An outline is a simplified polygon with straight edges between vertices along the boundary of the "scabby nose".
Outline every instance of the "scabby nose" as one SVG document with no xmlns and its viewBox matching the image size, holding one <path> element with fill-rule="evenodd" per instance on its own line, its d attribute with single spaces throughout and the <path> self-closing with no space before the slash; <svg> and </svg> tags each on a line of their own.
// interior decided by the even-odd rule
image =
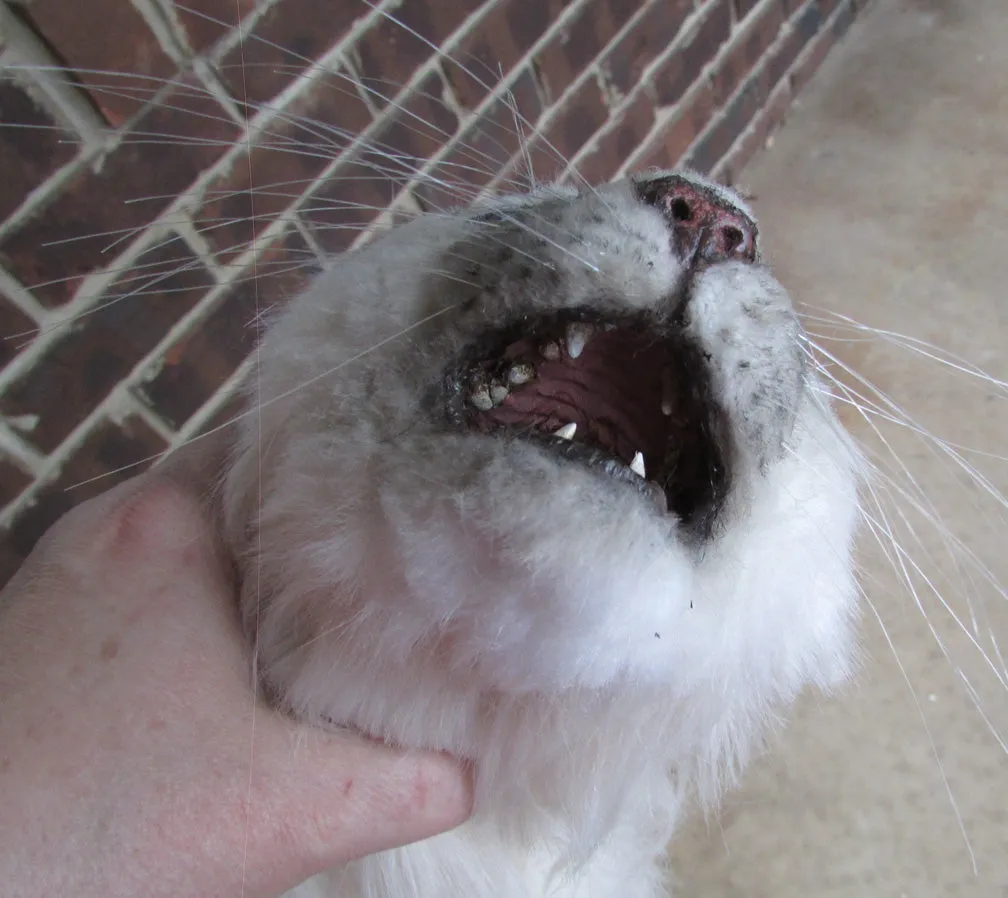
<svg viewBox="0 0 1008 898">
<path fill-rule="evenodd" d="M 708 263 L 732 260 L 755 262 L 757 229 L 756 223 L 743 212 L 713 190 L 702 185 L 693 183 L 682 176 L 674 175 L 639 184 L 638 189 L 642 200 L 660 210 L 667 220 L 672 231 L 675 248 L 685 262 L 704 261 Z"/>
</svg>

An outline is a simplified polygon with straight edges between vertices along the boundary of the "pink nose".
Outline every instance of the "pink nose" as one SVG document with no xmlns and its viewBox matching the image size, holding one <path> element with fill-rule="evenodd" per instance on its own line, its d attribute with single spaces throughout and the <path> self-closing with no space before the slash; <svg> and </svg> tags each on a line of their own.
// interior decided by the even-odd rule
<svg viewBox="0 0 1008 898">
<path fill-rule="evenodd" d="M 675 247 L 685 262 L 700 260 L 710 263 L 731 260 L 755 262 L 757 228 L 754 221 L 719 195 L 701 185 L 694 184 L 682 177 L 673 175 L 642 184 L 640 188 L 641 199 L 662 211 L 673 233 Z"/>
</svg>

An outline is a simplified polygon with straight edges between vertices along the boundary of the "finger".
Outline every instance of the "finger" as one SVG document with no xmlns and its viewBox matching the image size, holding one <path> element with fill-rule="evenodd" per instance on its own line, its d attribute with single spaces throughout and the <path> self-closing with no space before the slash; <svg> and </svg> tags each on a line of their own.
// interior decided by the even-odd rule
<svg viewBox="0 0 1008 898">
<path fill-rule="evenodd" d="M 215 524 L 215 501 L 230 444 L 226 429 L 186 445 L 167 456 L 150 471 L 128 479 L 105 492 L 74 507 L 54 524 L 39 541 L 32 554 L 37 555 L 45 551 L 77 549 L 82 539 L 86 544 L 93 540 L 96 526 L 100 526 L 111 516 L 120 515 L 133 497 L 143 493 L 172 494 L 181 502 L 190 501 L 194 513 L 204 516 L 211 525 Z"/>
<path fill-rule="evenodd" d="M 9 580 L 3 591 L 4 599 L 29 591 L 31 584 L 44 577 L 63 574 L 62 567 L 83 555 L 87 558 L 89 549 L 95 542 L 96 534 L 122 504 L 144 487 L 147 481 L 144 474 L 121 483 L 104 493 L 75 506 L 52 525 L 37 542 L 14 576 Z"/>
<path fill-rule="evenodd" d="M 452 829 L 471 816 L 473 796 L 471 772 L 465 765 L 442 754 L 400 751 L 350 734 L 332 734 L 296 726 L 269 711 L 257 741 L 258 793 L 263 796 L 259 810 L 269 816 L 253 823 L 265 845 L 262 860 L 270 859 L 292 877 L 290 884 L 358 857 L 417 841 Z"/>
</svg>

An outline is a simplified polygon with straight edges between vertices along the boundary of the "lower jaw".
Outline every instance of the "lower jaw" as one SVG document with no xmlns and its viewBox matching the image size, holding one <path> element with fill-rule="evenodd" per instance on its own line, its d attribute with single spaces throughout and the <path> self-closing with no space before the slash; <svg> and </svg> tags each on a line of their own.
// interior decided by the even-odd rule
<svg viewBox="0 0 1008 898">
<path fill-rule="evenodd" d="M 537 431 L 524 432 L 514 431 L 514 436 L 544 448 L 549 452 L 574 464 L 578 464 L 632 488 L 643 498 L 653 504 L 656 510 L 664 515 L 670 511 L 668 501 L 664 491 L 659 484 L 640 476 L 627 464 L 604 450 L 582 443 L 576 443 L 571 440 Z"/>
</svg>

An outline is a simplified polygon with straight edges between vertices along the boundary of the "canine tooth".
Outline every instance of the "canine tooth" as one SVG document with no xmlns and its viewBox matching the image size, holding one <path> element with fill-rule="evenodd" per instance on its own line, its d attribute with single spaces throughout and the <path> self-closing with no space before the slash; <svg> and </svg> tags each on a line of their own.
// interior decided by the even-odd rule
<svg viewBox="0 0 1008 898">
<path fill-rule="evenodd" d="M 530 363 L 516 363 L 510 367 L 507 373 L 507 377 L 508 383 L 514 386 L 522 385 L 534 379 L 535 375 L 535 369 Z"/>
<path fill-rule="evenodd" d="M 673 407 L 672 402 L 666 398 L 661 401 L 661 411 L 664 416 L 671 416 L 673 412 Z"/>
<path fill-rule="evenodd" d="M 506 399 L 509 394 L 508 388 L 497 380 L 491 382 L 489 389 L 489 393 L 492 402 L 494 406 L 501 404 Z"/>
<path fill-rule="evenodd" d="M 642 478 L 646 478 L 644 457 L 642 453 L 638 451 L 631 462 L 630 469 L 636 474 Z"/>
<path fill-rule="evenodd" d="M 576 432 L 577 426 L 575 422 L 569 422 L 569 423 L 561 427 L 554 432 L 555 435 L 566 440 L 572 440 L 572 439 Z"/>
<path fill-rule="evenodd" d="M 574 359 L 578 358 L 582 353 L 587 342 L 594 330 L 591 326 L 581 323 L 573 323 L 567 326 L 566 337 L 566 343 L 569 356 Z"/>
<path fill-rule="evenodd" d="M 561 354 L 560 347 L 556 342 L 550 341 L 541 346 L 540 351 L 543 357 L 548 360 L 553 361 L 558 360 Z"/>
</svg>

